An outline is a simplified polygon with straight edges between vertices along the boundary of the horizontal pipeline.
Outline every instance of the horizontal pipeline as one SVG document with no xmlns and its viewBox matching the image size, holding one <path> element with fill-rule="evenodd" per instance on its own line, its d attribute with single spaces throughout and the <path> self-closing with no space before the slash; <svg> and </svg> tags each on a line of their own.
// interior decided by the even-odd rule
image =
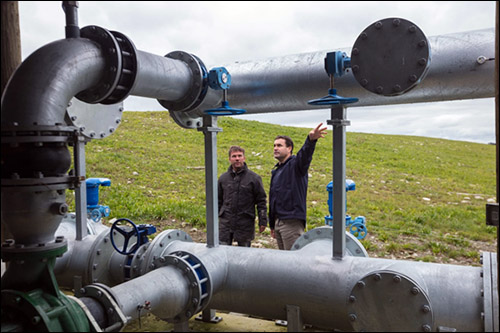
<svg viewBox="0 0 500 333">
<path fill-rule="evenodd" d="M 495 30 L 487 29 L 429 37 L 431 60 L 427 75 L 418 86 L 403 95 L 388 97 L 375 94 L 361 87 L 355 79 L 350 70 L 343 76 L 335 79 L 335 87 L 339 96 L 360 98 L 357 103 L 349 104 L 349 107 L 384 105 L 485 98 L 494 97 L 494 61 L 478 61 L 478 59 L 491 59 L 495 57 Z M 228 92 L 228 99 L 231 107 L 245 109 L 247 114 L 310 110 L 324 108 L 307 104 L 309 100 L 319 98 L 328 94 L 329 80 L 324 68 L 324 59 L 327 52 L 338 51 L 346 52 L 350 57 L 350 48 L 342 48 L 266 59 L 255 61 L 234 62 L 225 66 L 231 75 L 232 84 Z M 190 117 L 199 117 L 203 115 L 203 110 L 219 106 L 222 100 L 221 92 L 210 89 L 204 103 L 196 109 L 188 112 Z"/>
</svg>

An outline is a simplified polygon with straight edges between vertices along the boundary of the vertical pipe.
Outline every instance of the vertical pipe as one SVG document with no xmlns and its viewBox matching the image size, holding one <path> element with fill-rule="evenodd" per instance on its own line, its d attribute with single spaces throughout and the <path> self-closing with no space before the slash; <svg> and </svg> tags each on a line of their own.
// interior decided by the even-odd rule
<svg viewBox="0 0 500 333">
<path fill-rule="evenodd" d="M 496 12 L 495 35 L 495 80 L 494 78 L 495 86 L 495 112 L 496 134 L 496 158 L 497 190 L 497 204 L 500 203 L 500 135 L 500 118 L 499 95 L 499 27 L 499 3 L 497 0 L 496 5 Z M 500 285 L 500 256 L 497 255 L 497 286 Z M 497 254 L 500 253 L 500 226 L 497 226 Z M 500 300 L 500 288 L 496 291 L 498 291 L 498 297 Z"/>
<path fill-rule="evenodd" d="M 213 116 L 203 116 L 203 128 L 201 129 L 204 133 L 205 139 L 205 167 L 206 189 L 206 214 L 207 236 L 207 247 L 217 247 L 219 244 L 218 211 L 217 171 L 217 142 L 216 135 L 221 129 L 217 127 L 217 117 Z"/>
<path fill-rule="evenodd" d="M 85 179 L 86 172 L 85 159 L 85 143 L 83 137 L 79 137 L 75 139 L 74 148 L 74 153 L 75 175 L 80 181 L 80 186 L 75 189 L 76 222 L 76 240 L 82 240 L 87 234 L 87 215 L 86 211 L 87 201 L 86 195 L 87 195 Z"/>
<path fill-rule="evenodd" d="M 78 1 L 63 1 L 62 7 L 65 13 L 66 22 L 65 33 L 66 38 L 80 38 L 80 30 L 78 24 Z"/>
<path fill-rule="evenodd" d="M 333 128 L 333 178 L 332 201 L 333 233 L 333 259 L 342 259 L 345 254 L 345 212 L 346 202 L 345 179 L 345 160 L 346 152 L 345 141 L 346 135 L 345 122 L 346 108 L 342 105 L 334 105 L 331 109 L 331 119 L 329 123 Z"/>
</svg>

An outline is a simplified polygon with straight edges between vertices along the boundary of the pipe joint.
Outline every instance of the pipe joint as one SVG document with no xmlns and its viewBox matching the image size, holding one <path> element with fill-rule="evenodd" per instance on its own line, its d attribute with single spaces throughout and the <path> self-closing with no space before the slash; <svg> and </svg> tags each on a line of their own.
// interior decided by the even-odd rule
<svg viewBox="0 0 500 333">
<path fill-rule="evenodd" d="M 186 280 L 189 291 L 189 296 L 188 301 L 183 310 L 178 314 L 171 318 L 162 318 L 170 322 L 177 323 L 185 322 L 195 314 L 203 310 L 209 304 L 212 294 L 212 284 L 210 274 L 202 262 L 197 257 L 190 253 L 185 251 L 179 251 L 169 255 L 160 257 L 155 260 L 155 266 L 158 267 L 171 265 L 181 271 Z"/>
<path fill-rule="evenodd" d="M 121 308 L 111 288 L 103 284 L 96 283 L 74 291 L 76 296 L 86 305 L 86 314 L 90 321 L 102 327 L 102 332 L 119 331 L 126 325 L 128 321 Z M 80 306 L 83 306 L 79 303 Z"/>
<path fill-rule="evenodd" d="M 164 56 L 172 59 L 179 60 L 185 63 L 191 72 L 191 84 L 186 94 L 181 98 L 175 101 L 163 100 L 158 100 L 162 106 L 169 110 L 170 114 L 177 124 L 185 128 L 194 128 L 202 126 L 200 118 L 193 118 L 185 114 L 185 113 L 198 107 L 203 101 L 207 93 L 209 87 L 208 72 L 203 62 L 197 57 L 191 54 L 181 51 L 175 51 Z"/>
<path fill-rule="evenodd" d="M 134 45 L 129 38 L 119 32 L 107 30 L 97 26 L 88 26 L 81 29 L 81 37 L 89 39 L 95 42 L 101 46 L 106 63 L 106 69 L 101 81 L 95 86 L 77 94 L 76 97 L 82 101 L 92 104 L 96 103 L 107 104 L 115 104 L 120 102 L 127 98 L 135 84 L 137 71 L 137 51 Z"/>
</svg>

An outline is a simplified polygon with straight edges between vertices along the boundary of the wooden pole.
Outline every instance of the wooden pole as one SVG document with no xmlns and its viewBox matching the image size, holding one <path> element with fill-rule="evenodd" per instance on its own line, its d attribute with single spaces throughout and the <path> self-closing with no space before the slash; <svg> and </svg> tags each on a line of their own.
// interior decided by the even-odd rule
<svg viewBox="0 0 500 333">
<path fill-rule="evenodd" d="M 7 84 L 10 78 L 22 61 L 19 20 L 19 14 L 18 1 L 1 1 L 1 72 L 1 91 L 2 95 Z M 12 238 L 6 227 L 3 220 L 1 222 L 1 239 L 2 243 L 7 239 Z"/>
</svg>

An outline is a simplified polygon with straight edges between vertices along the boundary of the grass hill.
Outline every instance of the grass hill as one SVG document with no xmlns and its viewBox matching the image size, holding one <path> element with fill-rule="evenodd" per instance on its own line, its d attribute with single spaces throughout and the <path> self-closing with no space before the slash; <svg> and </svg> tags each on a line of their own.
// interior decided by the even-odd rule
<svg viewBox="0 0 500 333">
<path fill-rule="evenodd" d="M 370 256 L 403 256 L 426 261 L 436 261 L 442 257 L 447 262 L 468 260 L 478 265 L 480 250 L 496 251 L 496 229 L 485 225 L 485 204 L 496 197 L 495 146 L 483 144 L 420 137 L 368 134 L 347 132 L 346 155 L 346 177 L 356 182 L 356 190 L 347 193 L 347 213 L 353 217 L 365 215 L 369 237 L 362 241 Z M 187 224 L 203 230 L 205 223 L 204 133 L 179 127 L 165 111 L 152 112 L 125 112 L 120 126 L 114 134 L 104 139 L 90 141 L 86 147 L 87 177 L 102 177 L 111 179 L 111 186 L 100 190 L 100 203 L 109 206 L 111 210 L 110 218 L 126 217 L 137 223 L 152 223 L 162 230 L 166 220 Z M 235 144 L 245 148 L 248 166 L 262 176 L 265 188 L 269 190 L 271 170 L 276 162 L 272 153 L 274 137 L 279 134 L 289 135 L 294 141 L 297 152 L 310 129 L 281 126 L 220 116 L 217 125 L 224 130 L 217 135 L 218 163 L 218 176 L 228 168 L 228 148 Z M 308 229 L 324 225 L 328 210 L 326 185 L 332 180 L 332 138 L 330 130 L 326 138 L 319 140 L 309 172 L 308 209 Z"/>
</svg>

